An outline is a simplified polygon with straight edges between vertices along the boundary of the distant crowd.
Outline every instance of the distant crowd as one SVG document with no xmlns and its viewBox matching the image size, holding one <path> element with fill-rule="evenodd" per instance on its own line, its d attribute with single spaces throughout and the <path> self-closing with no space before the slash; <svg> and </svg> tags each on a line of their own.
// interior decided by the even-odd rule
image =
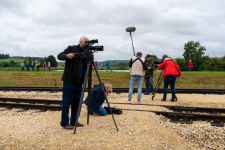
<svg viewBox="0 0 225 150">
<path fill-rule="evenodd" d="M 22 62 L 20 65 L 21 67 L 21 71 L 24 71 L 25 66 L 27 69 L 27 71 L 30 71 L 30 66 L 34 72 L 35 68 L 35 65 L 37 67 L 36 71 L 40 71 L 40 65 L 41 67 L 39 60 L 36 65 L 34 61 L 31 62 L 31 64 L 28 60 L 25 65 L 23 61 Z M 47 65 L 46 62 L 44 62 L 43 67 L 43 71 L 46 71 L 47 66 L 49 71 L 50 71 L 50 70 L 51 65 L 49 61 Z"/>
</svg>

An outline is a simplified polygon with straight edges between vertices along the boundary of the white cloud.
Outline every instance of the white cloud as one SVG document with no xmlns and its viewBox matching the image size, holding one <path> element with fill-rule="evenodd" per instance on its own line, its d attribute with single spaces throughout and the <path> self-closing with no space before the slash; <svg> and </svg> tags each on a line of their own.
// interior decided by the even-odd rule
<svg viewBox="0 0 225 150">
<path fill-rule="evenodd" d="M 106 1 L 100 0 L 86 0 L 82 1 L 76 0 L 67 0 L 63 1 L 59 0 L 35 0 L 31 1 L 17 0 L 8 0 L 6 1 L 0 0 L 0 53 L 7 54 L 11 56 L 35 56 L 42 57 L 52 55 L 56 57 L 58 53 L 62 51 L 69 45 L 77 44 L 80 36 L 85 35 L 92 39 L 99 39 L 99 45 L 104 45 L 104 51 L 95 54 L 95 59 L 98 61 L 118 59 L 130 59 L 133 55 L 133 51 L 130 36 L 125 30 L 125 27 L 134 26 L 138 29 L 132 35 L 134 44 L 135 52 L 140 51 L 145 55 L 149 53 L 160 57 L 166 53 L 172 57 L 182 57 L 184 44 L 190 41 L 199 41 L 201 45 L 206 47 L 206 54 L 212 57 L 221 57 L 224 53 L 225 33 L 224 35 L 225 14 L 224 7 L 225 1 L 217 0 L 213 2 L 210 0 L 201 0 L 197 1 L 191 0 L 170 0 L 166 1 L 162 0 L 141 0 L 137 1 L 125 0 L 110 0 Z"/>
</svg>

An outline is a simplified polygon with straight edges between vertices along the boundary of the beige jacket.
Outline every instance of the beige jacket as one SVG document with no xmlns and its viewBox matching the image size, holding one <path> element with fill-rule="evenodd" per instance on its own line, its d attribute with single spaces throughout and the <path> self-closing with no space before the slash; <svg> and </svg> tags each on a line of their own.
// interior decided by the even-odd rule
<svg viewBox="0 0 225 150">
<path fill-rule="evenodd" d="M 140 60 L 136 60 L 135 62 L 133 61 L 138 58 L 136 57 L 132 57 L 132 62 L 134 62 L 134 63 L 133 63 L 131 68 L 130 69 L 130 75 L 139 76 L 140 76 L 144 77 L 145 73 L 144 67 L 143 66 L 141 62 L 142 61 L 144 63 L 145 60 L 143 58 L 139 58 L 142 60 L 140 62 Z"/>
</svg>

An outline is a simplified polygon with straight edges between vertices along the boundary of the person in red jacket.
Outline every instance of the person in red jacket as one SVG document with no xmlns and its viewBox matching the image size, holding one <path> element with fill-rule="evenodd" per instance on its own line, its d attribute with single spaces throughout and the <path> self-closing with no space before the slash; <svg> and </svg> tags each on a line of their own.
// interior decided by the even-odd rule
<svg viewBox="0 0 225 150">
<path fill-rule="evenodd" d="M 179 76 L 180 78 L 181 74 L 180 69 L 176 62 L 171 58 L 168 57 L 168 55 L 164 54 L 162 58 L 163 60 L 163 62 L 161 64 L 158 68 L 158 70 L 162 70 L 163 68 L 164 74 L 164 82 L 163 99 L 160 101 L 166 101 L 168 85 L 170 84 L 171 89 L 172 93 L 172 99 L 170 101 L 174 102 L 175 98 L 176 98 L 175 93 L 176 93 L 175 91 L 175 87 L 176 77 Z"/>
<path fill-rule="evenodd" d="M 34 71 L 35 63 L 36 62 L 32 61 L 31 66 L 33 71 Z"/>
<path fill-rule="evenodd" d="M 189 71 L 192 71 L 193 65 L 192 61 L 190 60 L 189 59 L 188 68 L 189 66 Z"/>
</svg>

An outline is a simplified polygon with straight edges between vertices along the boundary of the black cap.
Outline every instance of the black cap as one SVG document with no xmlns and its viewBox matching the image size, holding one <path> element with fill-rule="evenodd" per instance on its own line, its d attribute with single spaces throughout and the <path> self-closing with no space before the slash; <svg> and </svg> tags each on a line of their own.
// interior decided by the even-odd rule
<svg viewBox="0 0 225 150">
<path fill-rule="evenodd" d="M 151 56 L 152 55 L 148 54 L 147 53 L 146 58 L 151 57 Z"/>
</svg>

